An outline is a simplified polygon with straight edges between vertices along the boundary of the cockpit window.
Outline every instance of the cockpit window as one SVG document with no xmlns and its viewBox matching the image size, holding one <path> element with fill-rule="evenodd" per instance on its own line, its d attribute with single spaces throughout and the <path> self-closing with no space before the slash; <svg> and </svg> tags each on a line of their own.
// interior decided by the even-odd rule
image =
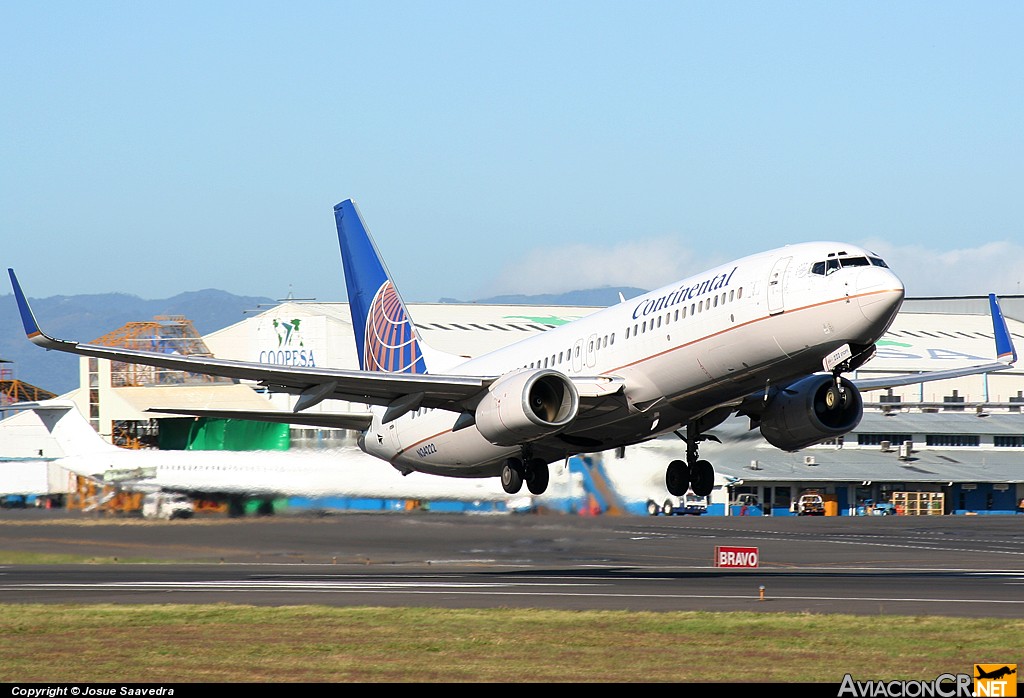
<svg viewBox="0 0 1024 698">
<path fill-rule="evenodd" d="M 812 265 L 810 270 L 812 274 L 823 275 L 828 275 L 841 268 L 867 266 L 876 266 L 888 268 L 886 263 L 881 259 L 877 257 L 852 256 L 848 257 L 844 253 L 834 254 L 829 255 L 827 261 L 816 262 Z"/>
</svg>

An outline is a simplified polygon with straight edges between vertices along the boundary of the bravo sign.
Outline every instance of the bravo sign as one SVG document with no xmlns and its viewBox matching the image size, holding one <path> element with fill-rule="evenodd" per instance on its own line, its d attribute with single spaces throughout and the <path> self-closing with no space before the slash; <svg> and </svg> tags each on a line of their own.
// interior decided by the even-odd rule
<svg viewBox="0 0 1024 698">
<path fill-rule="evenodd" d="M 715 567 L 732 568 L 757 568 L 759 558 L 758 547 L 715 546 Z"/>
</svg>

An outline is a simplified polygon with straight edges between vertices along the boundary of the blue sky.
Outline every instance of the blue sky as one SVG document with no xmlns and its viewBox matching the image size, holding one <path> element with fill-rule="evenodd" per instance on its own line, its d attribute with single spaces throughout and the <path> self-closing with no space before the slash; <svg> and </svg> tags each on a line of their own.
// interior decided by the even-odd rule
<svg viewBox="0 0 1024 698">
<path fill-rule="evenodd" d="M 209 287 L 246 295 L 345 298 L 331 207 L 343 198 L 355 198 L 406 300 L 423 301 L 616 285 L 655 287 L 724 260 L 791 242 L 820 239 L 866 243 L 886 257 L 914 295 L 1019 292 L 1024 276 L 1024 4 L 1017 2 L 438 2 L 97 2 L 2 3 L 0 20 L 0 254 L 33 296 L 121 291 L 152 299 Z"/>
</svg>

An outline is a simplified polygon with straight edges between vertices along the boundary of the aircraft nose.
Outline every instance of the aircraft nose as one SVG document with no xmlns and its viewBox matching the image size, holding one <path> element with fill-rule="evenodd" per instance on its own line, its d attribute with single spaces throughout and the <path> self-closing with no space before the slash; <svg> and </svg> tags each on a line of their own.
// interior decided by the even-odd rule
<svg viewBox="0 0 1024 698">
<path fill-rule="evenodd" d="M 871 322 L 884 321 L 888 323 L 898 311 L 904 298 L 905 290 L 902 281 L 890 270 L 886 268 L 873 266 L 860 269 L 857 281 L 857 295 L 861 311 L 865 318 Z"/>
</svg>

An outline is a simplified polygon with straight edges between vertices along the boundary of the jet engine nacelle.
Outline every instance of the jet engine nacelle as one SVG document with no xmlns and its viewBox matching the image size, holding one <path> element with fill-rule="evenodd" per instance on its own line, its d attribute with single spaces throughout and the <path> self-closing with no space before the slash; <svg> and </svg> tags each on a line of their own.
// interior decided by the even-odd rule
<svg viewBox="0 0 1024 698">
<path fill-rule="evenodd" d="M 575 386 L 564 374 L 550 370 L 522 371 L 504 376 L 491 385 L 486 395 L 476 409 L 476 427 L 487 440 L 498 446 L 511 446 L 529 442 L 556 433 L 570 424 L 577 416 L 579 405 L 579 397 Z"/>
<path fill-rule="evenodd" d="M 859 425 L 863 412 L 863 402 L 859 391 L 850 381 L 840 377 L 842 391 L 836 391 L 835 378 L 830 375 L 811 375 L 781 390 L 769 401 L 760 418 L 760 430 L 765 439 L 774 446 L 785 451 L 794 451 L 847 433 Z"/>
</svg>

